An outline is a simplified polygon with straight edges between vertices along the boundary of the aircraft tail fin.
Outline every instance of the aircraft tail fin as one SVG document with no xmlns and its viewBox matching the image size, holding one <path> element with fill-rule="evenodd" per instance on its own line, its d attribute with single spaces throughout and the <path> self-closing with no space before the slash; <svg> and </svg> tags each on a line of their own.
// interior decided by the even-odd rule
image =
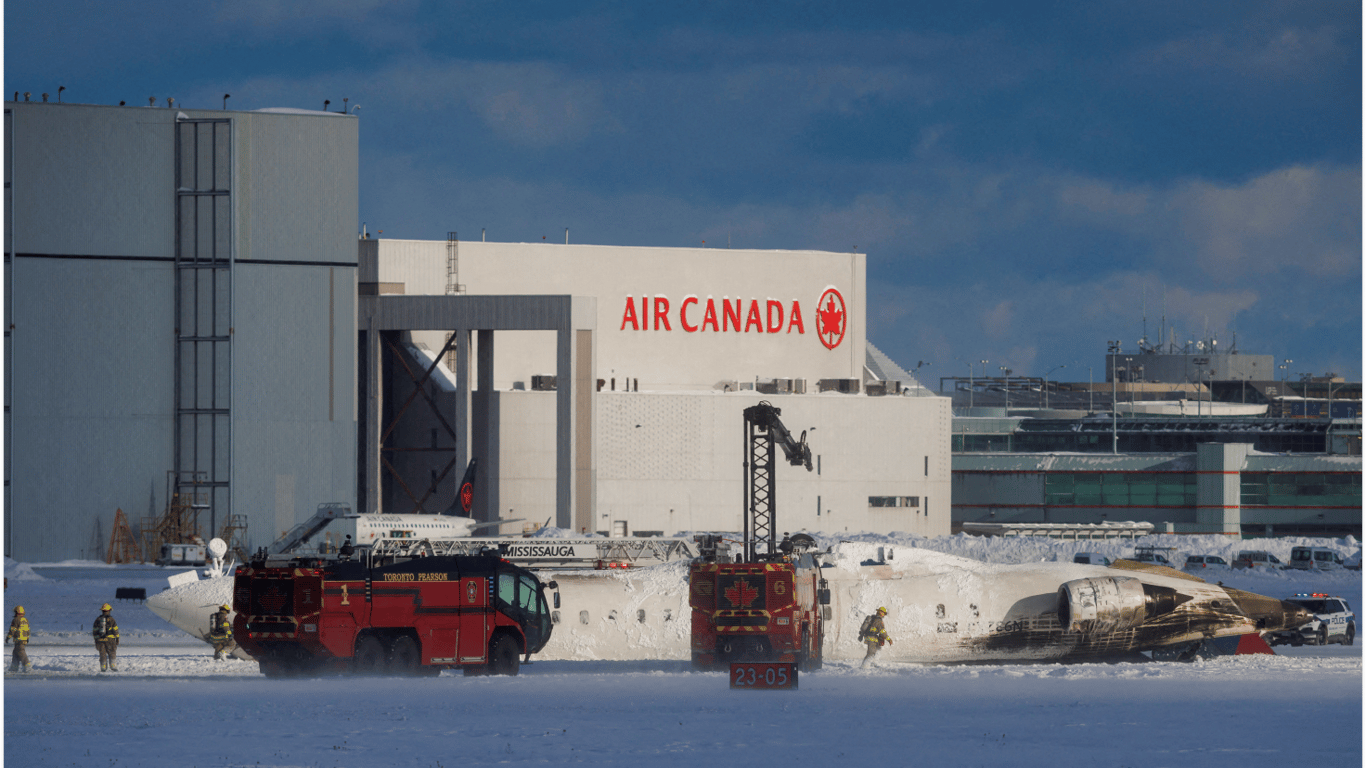
<svg viewBox="0 0 1366 768">
<path fill-rule="evenodd" d="M 477 458 L 471 458 L 458 488 L 455 501 L 443 514 L 448 515 L 470 517 L 474 498 L 474 485 L 477 473 Z"/>
</svg>

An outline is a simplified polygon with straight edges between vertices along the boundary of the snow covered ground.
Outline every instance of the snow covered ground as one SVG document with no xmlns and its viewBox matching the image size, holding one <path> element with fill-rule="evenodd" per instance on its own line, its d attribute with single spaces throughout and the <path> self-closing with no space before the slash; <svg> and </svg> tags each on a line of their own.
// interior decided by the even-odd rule
<svg viewBox="0 0 1366 768">
<path fill-rule="evenodd" d="M 155 594 L 176 569 L 77 562 L 32 566 L 6 561 L 5 615 L 22 603 L 33 625 L 33 674 L 6 676 L 4 758 L 15 766 L 441 766 L 507 764 L 677 765 L 872 762 L 878 765 L 978 765 L 1233 766 L 1289 764 L 1362 765 L 1362 646 L 1277 648 L 1277 656 L 1228 657 L 1191 663 L 939 666 L 888 663 L 868 671 L 840 662 L 803 676 L 798 691 L 732 691 L 724 673 L 691 673 L 686 662 L 541 661 L 525 667 L 518 678 L 345 678 L 267 681 L 250 661 L 212 662 L 210 649 L 136 604 L 112 600 L 116 587 L 142 587 Z M 1070 558 L 1075 550 L 1127 555 L 1132 543 L 869 535 L 845 538 L 897 547 L 916 546 L 1001 563 Z M 1231 586 L 1277 597 L 1320 590 L 1345 597 L 1361 615 L 1361 575 L 1356 571 L 1326 574 L 1289 572 L 1203 574 Z M 1283 559 L 1299 543 L 1334 546 L 1350 557 L 1360 549 L 1352 539 L 1229 542 L 1219 537 L 1175 537 L 1189 553 L 1230 555 L 1238 549 L 1268 549 Z M 88 629 L 105 601 L 113 602 L 122 631 L 120 673 L 101 674 Z M 1138 543 L 1167 544 L 1171 536 Z"/>
</svg>

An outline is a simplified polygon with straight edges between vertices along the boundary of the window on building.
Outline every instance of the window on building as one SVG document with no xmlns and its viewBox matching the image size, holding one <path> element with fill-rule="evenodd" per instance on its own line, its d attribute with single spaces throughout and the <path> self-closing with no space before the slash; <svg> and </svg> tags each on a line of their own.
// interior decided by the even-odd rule
<svg viewBox="0 0 1366 768">
<path fill-rule="evenodd" d="M 898 497 L 900 496 L 869 496 L 869 507 L 884 508 L 892 508 L 901 507 L 918 509 L 920 505 L 920 497 L 916 496 Z"/>
<path fill-rule="evenodd" d="M 1195 505 L 1196 483 L 1193 473 L 1155 473 L 1133 472 L 1128 473 L 1054 472 L 1045 477 L 1045 504 L 1062 506 L 1094 506 L 1185 507 Z"/>
</svg>

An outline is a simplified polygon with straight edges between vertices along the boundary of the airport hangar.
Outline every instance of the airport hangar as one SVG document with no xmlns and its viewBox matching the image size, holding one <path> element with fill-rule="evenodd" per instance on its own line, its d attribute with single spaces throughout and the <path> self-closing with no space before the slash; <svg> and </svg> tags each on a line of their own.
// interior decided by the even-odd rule
<svg viewBox="0 0 1366 768">
<path fill-rule="evenodd" d="M 105 556 L 118 509 L 141 531 L 177 500 L 205 536 L 230 531 L 249 549 L 265 544 L 330 501 L 365 511 L 441 511 L 453 507 L 465 457 L 479 459 L 475 517 L 547 521 L 565 528 L 630 534 L 739 529 L 744 499 L 744 408 L 763 399 L 775 403 L 794 436 L 806 430 L 816 470 L 777 466 L 777 530 L 902 531 L 938 536 L 950 530 L 950 399 L 933 396 L 865 341 L 865 256 L 854 253 L 490 243 L 356 239 L 358 123 L 353 115 L 299 110 L 232 111 L 6 102 L 6 285 L 5 555 L 27 562 Z"/>
</svg>

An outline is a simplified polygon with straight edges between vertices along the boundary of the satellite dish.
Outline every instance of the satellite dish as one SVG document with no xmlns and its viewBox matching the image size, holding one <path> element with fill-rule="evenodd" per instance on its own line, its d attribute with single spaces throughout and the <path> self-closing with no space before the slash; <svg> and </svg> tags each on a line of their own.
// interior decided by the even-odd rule
<svg viewBox="0 0 1366 768">
<path fill-rule="evenodd" d="M 220 558 L 228 551 L 228 545 L 220 538 L 215 537 L 209 542 L 208 547 L 209 554 L 214 558 Z"/>
</svg>

